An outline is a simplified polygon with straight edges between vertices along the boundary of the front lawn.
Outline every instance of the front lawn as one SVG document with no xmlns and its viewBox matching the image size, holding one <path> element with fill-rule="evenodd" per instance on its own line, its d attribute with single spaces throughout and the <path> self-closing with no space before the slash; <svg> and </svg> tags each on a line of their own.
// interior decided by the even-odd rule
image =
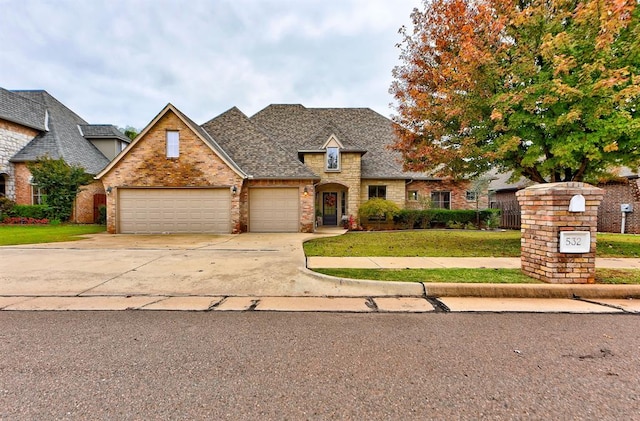
<svg viewBox="0 0 640 421">
<path fill-rule="evenodd" d="M 307 256 L 348 257 L 352 256 L 403 257 L 421 256 L 426 257 L 520 257 L 520 231 L 437 230 L 419 230 L 415 231 L 367 232 L 350 232 L 341 236 L 316 239 L 304 243 L 304 249 Z M 640 257 L 640 235 L 598 233 L 597 256 L 602 257 Z"/>
<path fill-rule="evenodd" d="M 60 225 L 0 225 L 0 246 L 57 242 L 74 241 L 83 239 L 79 235 L 99 233 L 105 231 L 105 226 L 101 225 L 85 225 L 64 224 Z"/>
<path fill-rule="evenodd" d="M 328 275 L 344 278 L 402 282 L 418 282 L 431 283 L 435 282 L 452 283 L 498 283 L 502 284 L 543 283 L 532 278 L 523 275 L 519 269 L 472 269 L 451 268 L 447 269 L 325 269 L 314 269 L 314 271 Z M 596 269 L 596 284 L 640 284 L 640 270 L 628 269 L 623 270 L 617 269 Z"/>
</svg>

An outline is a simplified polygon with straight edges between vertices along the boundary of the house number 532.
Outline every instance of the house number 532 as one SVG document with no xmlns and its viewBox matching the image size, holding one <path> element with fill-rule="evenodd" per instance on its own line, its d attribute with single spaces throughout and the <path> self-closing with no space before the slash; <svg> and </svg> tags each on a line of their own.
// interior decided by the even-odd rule
<svg viewBox="0 0 640 421">
<path fill-rule="evenodd" d="M 560 240 L 559 244 L 561 253 L 588 253 L 590 249 L 590 231 L 565 231 L 560 233 Z"/>
</svg>

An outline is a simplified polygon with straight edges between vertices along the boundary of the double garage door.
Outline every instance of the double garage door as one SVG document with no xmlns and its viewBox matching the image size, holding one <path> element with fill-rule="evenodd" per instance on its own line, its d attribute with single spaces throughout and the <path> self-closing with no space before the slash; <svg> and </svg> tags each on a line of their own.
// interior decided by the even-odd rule
<svg viewBox="0 0 640 421">
<path fill-rule="evenodd" d="M 118 220 L 120 233 L 139 233 L 143 234 L 166 233 L 227 233 L 231 232 L 230 213 L 231 194 L 228 188 L 212 189 L 178 189 L 163 188 L 159 189 L 118 189 Z"/>
</svg>

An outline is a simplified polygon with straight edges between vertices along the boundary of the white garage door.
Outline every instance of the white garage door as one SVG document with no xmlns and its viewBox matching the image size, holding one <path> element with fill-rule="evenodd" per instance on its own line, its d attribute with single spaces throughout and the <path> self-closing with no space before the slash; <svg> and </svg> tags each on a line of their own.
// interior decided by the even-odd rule
<svg viewBox="0 0 640 421">
<path fill-rule="evenodd" d="M 119 189 L 119 209 L 118 216 L 120 233 L 230 233 L 230 189 L 166 189 Z"/>
<path fill-rule="evenodd" d="M 249 204 L 250 212 L 249 230 L 253 232 L 299 232 L 299 192 L 298 188 L 255 188 L 250 190 L 250 200 Z"/>
</svg>

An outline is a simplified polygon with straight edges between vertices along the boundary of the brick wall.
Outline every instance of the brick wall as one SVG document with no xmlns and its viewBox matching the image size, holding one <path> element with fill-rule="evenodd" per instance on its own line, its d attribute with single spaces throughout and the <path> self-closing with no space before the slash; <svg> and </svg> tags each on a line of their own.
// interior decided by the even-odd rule
<svg viewBox="0 0 640 421">
<path fill-rule="evenodd" d="M 137 139 L 124 156 L 102 179 L 105 188 L 112 187 L 112 193 L 107 195 L 107 230 L 111 233 L 116 233 L 117 207 L 117 187 L 223 187 L 238 186 L 239 194 L 231 196 L 231 214 L 232 232 L 241 232 L 242 228 L 240 199 L 247 196 L 243 188 L 243 179 L 235 172 L 202 141 L 176 114 L 169 110 L 142 138 Z M 180 153 L 178 158 L 166 158 L 166 130 L 178 130 L 180 134 L 179 148 Z"/>
<path fill-rule="evenodd" d="M 593 283 L 595 279 L 595 262 L 598 207 L 603 197 L 603 190 L 583 183 L 571 182 L 563 183 L 540 184 L 518 191 L 516 195 L 522 210 L 521 264 L 523 273 L 534 278 L 551 283 Z M 591 239 L 589 252 L 576 254 L 570 253 L 560 253 L 559 248 L 560 231 L 589 231 Z M 569 206 L 572 196 L 582 194 L 585 199 L 585 212 L 569 212 Z"/>
<path fill-rule="evenodd" d="M 25 163 L 15 163 L 14 166 L 15 194 L 15 200 L 17 204 L 26 205 L 32 205 L 32 187 L 30 183 L 31 174 Z"/>
<path fill-rule="evenodd" d="M 633 213 L 626 213 L 625 229 L 625 233 L 640 234 L 640 179 L 627 179 L 622 181 L 607 183 L 600 186 L 605 190 L 603 201 L 598 210 L 598 231 L 603 232 L 612 232 L 621 233 L 621 228 L 622 215 L 620 207 L 621 204 L 633 204 Z"/>
<path fill-rule="evenodd" d="M 340 155 L 340 171 L 331 171 L 327 172 L 325 169 L 325 154 L 317 153 L 304 155 L 304 163 L 308 167 L 316 174 L 318 174 L 321 178 L 318 188 L 318 192 L 331 190 L 336 191 L 336 189 L 326 189 L 321 186 L 325 184 L 335 183 L 343 185 L 347 190 L 347 206 L 348 214 L 356 216 L 360 205 L 361 187 L 361 153 L 354 153 L 342 152 Z M 337 191 L 343 191 L 339 189 Z"/>
<path fill-rule="evenodd" d="M 99 194 L 105 194 L 105 190 L 101 181 L 97 180 L 90 184 L 81 187 L 79 192 L 74 202 L 73 214 L 70 220 L 76 223 L 89 224 L 94 223 L 94 209 L 93 205 L 94 201 L 94 195 Z"/>
<path fill-rule="evenodd" d="M 432 192 L 451 192 L 451 209 L 465 209 L 476 210 L 476 200 L 467 200 L 466 192 L 472 189 L 470 181 L 466 180 L 462 181 L 448 180 L 440 180 L 438 181 L 414 181 L 406 185 L 407 196 L 406 203 L 406 207 L 411 208 L 416 208 L 420 206 L 421 198 L 430 199 Z M 485 191 L 480 194 L 478 204 L 478 209 L 486 209 L 488 206 L 488 192 Z M 408 191 L 418 191 L 418 201 L 409 200 Z"/>
<path fill-rule="evenodd" d="M 404 208 L 406 203 L 406 191 L 405 187 L 406 183 L 403 179 L 398 180 L 380 179 L 362 179 L 361 196 L 361 201 L 366 202 L 369 198 L 369 186 L 386 186 L 386 199 L 395 203 L 401 208 Z"/>
<path fill-rule="evenodd" d="M 6 174 L 6 196 L 13 200 L 16 200 L 16 177 L 14 164 L 8 162 L 12 157 L 25 146 L 38 134 L 37 130 L 29 128 L 1 119 L 0 120 L 0 174 Z"/>
</svg>

